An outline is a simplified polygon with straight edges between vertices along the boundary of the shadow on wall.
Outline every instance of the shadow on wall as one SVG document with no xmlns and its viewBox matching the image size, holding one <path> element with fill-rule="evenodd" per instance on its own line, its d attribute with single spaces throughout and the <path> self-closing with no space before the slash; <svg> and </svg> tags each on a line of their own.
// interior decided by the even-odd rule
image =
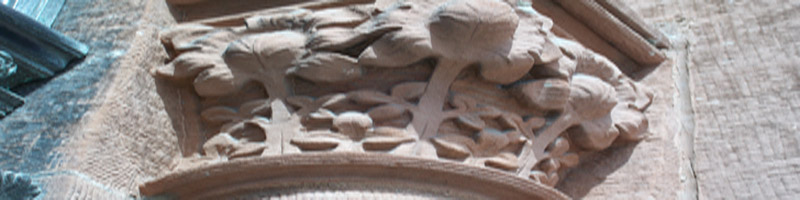
<svg viewBox="0 0 800 200">
<path fill-rule="evenodd" d="M 635 148 L 639 143 L 633 143 L 617 144 L 605 150 L 591 153 L 581 156 L 581 161 L 579 165 L 567 172 L 564 178 L 556 187 L 559 190 L 571 197 L 577 199 L 582 199 L 595 187 L 605 182 L 607 176 L 618 170 L 628 162 Z"/>
</svg>

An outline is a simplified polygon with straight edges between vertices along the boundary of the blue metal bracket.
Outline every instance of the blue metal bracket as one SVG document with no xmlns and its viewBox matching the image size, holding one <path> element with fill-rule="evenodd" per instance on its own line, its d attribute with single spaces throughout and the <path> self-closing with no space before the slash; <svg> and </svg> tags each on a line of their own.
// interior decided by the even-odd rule
<svg viewBox="0 0 800 200">
<path fill-rule="evenodd" d="M 89 48 L 85 45 L 50 29 L 49 26 L 54 20 L 63 5 L 63 0 L 24 1 L 18 0 L 0 0 L 4 4 L 0 5 L 0 65 L 0 104 L 0 118 L 4 117 L 15 108 L 23 104 L 23 98 L 8 89 L 22 84 L 51 77 L 68 66 L 71 61 L 82 58 L 88 53 Z M 14 8 L 19 8 L 28 13 L 20 13 Z"/>
</svg>

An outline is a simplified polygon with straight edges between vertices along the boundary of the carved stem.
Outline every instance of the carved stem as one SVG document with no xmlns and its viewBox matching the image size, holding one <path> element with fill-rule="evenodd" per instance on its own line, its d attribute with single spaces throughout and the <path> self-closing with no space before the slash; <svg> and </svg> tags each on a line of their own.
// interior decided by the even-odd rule
<svg viewBox="0 0 800 200">
<path fill-rule="evenodd" d="M 265 79 L 264 86 L 267 91 L 269 98 L 273 100 L 278 99 L 284 99 L 290 95 L 290 91 L 287 82 L 288 82 L 285 73 L 287 67 L 283 68 L 275 69 L 267 69 L 267 73 L 265 73 L 269 76 Z M 262 63 L 262 66 L 269 66 L 263 64 L 267 62 L 263 62 L 260 57 L 258 62 Z"/>
<path fill-rule="evenodd" d="M 449 88 L 452 83 L 464 68 L 468 66 L 467 62 L 453 60 L 445 58 L 440 58 L 427 86 L 425 92 L 419 101 L 418 108 L 414 114 L 412 124 L 420 136 L 422 140 L 431 138 L 435 135 L 442 120 L 444 114 L 443 110 L 446 99 L 449 93 Z"/>
<path fill-rule="evenodd" d="M 282 99 L 273 98 L 271 102 L 272 114 L 270 123 L 268 128 L 262 130 L 269 130 L 266 132 L 267 138 L 268 148 L 262 152 L 262 156 L 267 155 L 278 155 L 283 154 L 290 144 L 290 139 L 293 138 L 296 133 L 295 127 L 299 127 L 299 118 L 293 117 L 289 108 Z"/>
<path fill-rule="evenodd" d="M 530 151 L 522 153 L 528 156 L 523 166 L 518 173 L 521 177 L 527 177 L 535 165 L 541 160 L 545 158 L 545 154 L 544 151 L 550 143 L 554 142 L 557 137 L 567 129 L 579 121 L 579 118 L 573 110 L 572 106 L 568 104 L 558 119 L 557 119 L 537 136 L 534 140 L 533 144 L 530 148 L 526 148 Z"/>
</svg>

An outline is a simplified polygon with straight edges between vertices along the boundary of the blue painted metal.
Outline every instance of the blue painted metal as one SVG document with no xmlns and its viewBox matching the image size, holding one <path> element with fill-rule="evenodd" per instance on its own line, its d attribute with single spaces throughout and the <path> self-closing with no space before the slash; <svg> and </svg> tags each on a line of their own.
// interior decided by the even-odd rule
<svg viewBox="0 0 800 200">
<path fill-rule="evenodd" d="M 64 4 L 66 0 L 0 0 L 3 5 L 10 7 L 19 12 L 26 15 L 31 18 L 48 27 L 50 27 L 55 20 L 57 16 Z"/>
<path fill-rule="evenodd" d="M 64 0 L 2 0 L 4 5 L 0 5 L 0 49 L 3 53 L 3 65 L 0 69 L 0 95 L 0 118 L 4 117 L 14 108 L 20 106 L 23 102 L 21 97 L 8 90 L 9 89 L 32 81 L 46 79 L 51 77 L 68 66 L 71 61 L 85 57 L 89 47 L 48 28 L 53 22 L 64 3 Z"/>
</svg>

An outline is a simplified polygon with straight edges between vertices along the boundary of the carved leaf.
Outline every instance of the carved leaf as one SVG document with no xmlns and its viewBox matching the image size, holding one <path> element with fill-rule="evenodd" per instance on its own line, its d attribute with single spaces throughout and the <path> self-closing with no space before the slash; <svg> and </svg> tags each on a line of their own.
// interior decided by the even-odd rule
<svg viewBox="0 0 800 200">
<path fill-rule="evenodd" d="M 315 120 L 332 120 L 336 117 L 335 113 L 334 113 L 329 110 L 323 109 L 321 109 L 317 111 L 309 114 L 308 118 Z"/>
<path fill-rule="evenodd" d="M 530 173 L 530 178 L 535 180 L 545 185 L 551 186 L 555 186 L 558 182 L 559 178 L 557 173 L 553 173 L 549 175 L 548 176 L 545 172 L 539 171 L 534 171 Z"/>
<path fill-rule="evenodd" d="M 205 120 L 214 123 L 221 123 L 235 120 L 240 119 L 239 115 L 238 115 L 237 111 L 228 107 L 219 106 L 215 107 L 209 108 L 201 112 L 201 117 Z"/>
<path fill-rule="evenodd" d="M 265 144 L 261 143 L 245 143 L 236 147 L 236 149 L 230 154 L 229 158 L 231 159 L 243 157 L 256 156 L 261 154 L 267 146 Z"/>
<path fill-rule="evenodd" d="M 639 111 L 643 111 L 649 107 L 655 97 L 655 95 L 652 90 L 648 89 L 649 88 L 644 87 L 638 83 L 631 81 L 630 82 L 631 86 L 635 92 L 635 100 L 632 102 L 631 107 Z"/>
<path fill-rule="evenodd" d="M 367 90 L 358 90 L 360 91 L 355 91 L 347 93 L 347 97 L 351 100 L 359 104 L 366 105 L 373 105 L 385 103 L 388 103 L 392 101 L 391 97 L 390 97 L 383 93 L 377 91 Z"/>
<path fill-rule="evenodd" d="M 481 76 L 489 81 L 502 84 L 511 83 L 526 75 L 529 70 L 533 67 L 534 59 L 528 52 L 530 45 L 522 41 L 542 34 L 540 33 L 531 33 L 517 34 L 518 27 L 531 25 L 519 25 L 520 21 L 519 16 L 515 13 L 513 8 L 507 4 L 499 1 L 475 0 L 477 1 L 455 1 L 442 5 L 433 15 L 429 24 L 434 51 L 449 59 L 481 63 Z"/>
<path fill-rule="evenodd" d="M 174 60 L 165 66 L 161 67 L 156 70 L 156 75 L 163 77 L 170 77 L 178 79 L 188 78 L 192 78 L 196 76 L 201 72 L 214 66 L 220 62 L 212 56 L 197 52 L 187 52 L 179 56 Z"/>
<path fill-rule="evenodd" d="M 370 109 L 367 113 L 372 120 L 377 121 L 383 121 L 395 119 L 401 117 L 407 113 L 407 109 L 401 105 L 395 104 L 388 104 Z"/>
<path fill-rule="evenodd" d="M 334 118 L 333 122 L 333 126 L 338 129 L 339 133 L 347 136 L 354 141 L 359 141 L 364 138 L 368 129 L 372 127 L 373 123 L 372 119 L 369 116 L 362 113 L 354 112 L 346 112 L 341 114 Z"/>
<path fill-rule="evenodd" d="M 331 26 L 354 26 L 363 22 L 369 19 L 370 15 L 365 11 L 357 10 L 351 6 L 346 8 L 338 8 L 326 9 L 314 12 L 311 14 L 310 19 L 316 28 Z"/>
<path fill-rule="evenodd" d="M 233 150 L 234 146 L 238 145 L 238 140 L 237 140 L 227 133 L 222 133 L 208 139 L 203 145 L 203 148 L 205 155 L 213 158 L 217 158 L 227 156 L 229 152 Z"/>
<path fill-rule="evenodd" d="M 505 133 L 502 133 L 495 130 L 490 129 L 482 131 L 478 134 L 477 145 L 472 148 L 473 152 L 481 156 L 493 156 L 498 154 L 500 150 L 504 149 L 512 142 Z"/>
<path fill-rule="evenodd" d="M 569 80 L 576 71 L 577 63 L 570 58 L 566 56 L 562 56 L 561 58 L 554 62 L 548 63 L 535 67 L 531 73 L 537 76 L 542 77 L 551 77 L 565 80 Z"/>
<path fill-rule="evenodd" d="M 316 53 L 310 57 L 299 61 L 299 64 L 288 71 L 290 73 L 311 81 L 325 83 L 346 81 L 357 78 L 363 75 L 363 71 L 360 66 L 357 65 L 356 60 L 340 54 L 334 53 Z"/>
<path fill-rule="evenodd" d="M 226 123 L 225 125 L 224 123 L 220 129 L 220 133 L 231 133 L 245 129 L 245 123 Z"/>
<path fill-rule="evenodd" d="M 411 137 L 393 137 L 379 136 L 375 136 L 377 137 L 372 137 L 364 139 L 362 145 L 365 150 L 389 150 L 394 148 L 403 143 L 410 142 L 415 139 Z"/>
<path fill-rule="evenodd" d="M 550 155 L 553 156 L 559 156 L 565 154 L 569 149 L 569 141 L 561 137 L 559 137 L 553 144 L 550 151 Z"/>
<path fill-rule="evenodd" d="M 504 113 L 500 115 L 499 121 L 501 126 L 505 129 L 517 128 L 518 126 L 522 124 L 523 120 L 520 116 L 512 113 Z"/>
<path fill-rule="evenodd" d="M 408 100 L 421 97 L 425 91 L 428 82 L 407 82 L 403 83 L 397 85 L 393 87 L 391 92 L 391 96 L 396 97 L 403 99 Z"/>
<path fill-rule="evenodd" d="M 242 129 L 233 130 L 232 132 L 228 132 L 232 136 L 237 139 L 241 142 L 250 141 L 257 141 L 262 142 L 267 140 L 268 135 L 275 135 L 269 133 L 267 129 L 265 129 L 264 124 L 269 123 L 264 117 L 256 117 L 256 119 L 247 121 L 243 123 L 245 125 L 240 128 Z"/>
<path fill-rule="evenodd" d="M 540 169 L 549 174 L 552 173 L 556 173 L 561 167 L 561 163 L 556 159 L 558 158 L 549 158 L 544 160 L 543 160 L 540 165 Z"/>
<path fill-rule="evenodd" d="M 621 106 L 616 106 L 611 113 L 611 117 L 615 127 L 619 130 L 620 138 L 630 141 L 634 141 L 638 140 L 642 138 L 642 133 L 648 128 L 649 124 L 648 120 L 644 114 L 640 111 L 625 107 Z"/>
<path fill-rule="evenodd" d="M 502 57 L 496 57 L 492 59 L 488 59 L 481 62 L 481 77 L 492 82 L 502 84 L 509 84 L 514 82 L 525 76 L 533 68 L 534 60 L 527 52 L 511 52 L 508 56 Z"/>
<path fill-rule="evenodd" d="M 306 40 L 306 36 L 300 33 L 289 31 L 279 31 L 249 36 L 232 43 L 224 53 L 224 59 L 232 68 L 236 68 L 254 74 L 243 74 L 253 76 L 264 75 L 270 71 L 265 69 L 273 68 L 279 68 L 286 67 L 303 56 L 307 52 L 304 48 Z M 270 60 L 266 64 L 260 60 Z"/>
<path fill-rule="evenodd" d="M 315 50 L 319 50 L 334 51 L 343 49 L 357 44 L 356 37 L 360 35 L 354 30 L 350 28 L 338 27 L 332 27 L 328 28 L 320 29 L 315 33 L 313 38 L 309 41 L 308 48 Z"/>
<path fill-rule="evenodd" d="M 362 52 L 359 56 L 358 63 L 363 65 L 385 67 L 402 67 L 411 64 L 431 55 L 431 46 L 428 31 L 423 27 L 419 27 L 403 26 L 401 31 L 396 31 L 385 34 Z"/>
<path fill-rule="evenodd" d="M 195 79 L 193 84 L 196 91 L 200 96 L 208 97 L 223 96 L 231 93 L 235 91 L 239 86 L 233 74 L 230 69 L 224 66 L 218 66 L 207 69 L 199 74 Z"/>
<path fill-rule="evenodd" d="M 568 153 L 570 146 L 569 141 L 561 137 L 560 137 L 550 146 L 549 158 L 544 160 L 540 164 L 540 168 L 548 173 L 555 173 L 560 169 L 566 167 L 572 167 L 577 165 L 579 161 L 579 156 L 574 153 Z"/>
<path fill-rule="evenodd" d="M 466 110 L 474 107 L 478 104 L 475 100 L 468 97 L 464 95 L 455 95 L 451 100 L 451 105 L 461 110 Z"/>
<path fill-rule="evenodd" d="M 577 73 L 589 75 L 599 78 L 609 83 L 615 83 L 614 86 L 619 86 L 615 84 L 620 82 L 623 79 L 627 79 L 624 74 L 620 71 L 612 61 L 605 57 L 594 53 L 574 41 L 564 40 L 558 41 L 564 50 L 570 54 L 576 55 L 576 60 L 578 64 L 576 68 Z"/>
<path fill-rule="evenodd" d="M 479 104 L 474 110 L 475 110 L 476 114 L 482 118 L 494 119 L 500 117 L 503 113 L 504 112 L 500 110 L 493 106 Z"/>
<path fill-rule="evenodd" d="M 565 80 L 553 78 L 545 79 L 522 83 L 515 86 L 513 91 L 518 100 L 527 105 L 548 110 L 559 110 L 564 108 L 570 97 L 571 88 L 569 82 Z"/>
<path fill-rule="evenodd" d="M 437 151 L 437 154 L 442 157 L 454 159 L 463 159 L 470 155 L 470 151 L 467 146 L 470 144 L 474 145 L 474 141 L 471 139 L 466 137 L 454 135 L 448 135 L 443 137 L 437 138 L 433 138 L 432 141 Z"/>
<path fill-rule="evenodd" d="M 483 130 L 486 126 L 486 124 L 479 116 L 475 115 L 462 115 L 457 118 L 457 122 L 465 127 L 475 131 L 479 131 Z"/>
<path fill-rule="evenodd" d="M 526 125 L 527 123 L 531 128 L 536 129 L 543 127 L 546 123 L 546 119 L 541 117 L 532 117 L 526 121 Z"/>
<path fill-rule="evenodd" d="M 579 162 L 579 157 L 577 154 L 573 153 L 568 153 L 563 155 L 558 159 L 562 166 L 567 167 L 572 167 L 577 166 L 577 165 Z"/>
<path fill-rule="evenodd" d="M 406 131 L 405 129 L 396 128 L 392 127 L 376 127 L 370 134 L 370 135 L 377 136 L 400 137 L 409 137 L 409 135 Z"/>
<path fill-rule="evenodd" d="M 304 96 L 291 96 L 286 98 L 287 103 L 293 106 L 295 106 L 303 108 L 313 104 L 314 100 L 312 97 Z"/>
<path fill-rule="evenodd" d="M 535 60 L 536 58 L 536 63 L 549 63 L 557 61 L 563 55 L 561 50 L 559 47 L 549 40 L 547 40 L 547 41 L 543 43 L 542 49 L 536 50 L 531 50 L 529 53 L 534 56 Z"/>
<path fill-rule="evenodd" d="M 334 133 L 329 131 L 312 131 L 305 134 L 305 137 L 310 138 L 331 138 L 341 140 L 345 140 L 350 139 L 346 136 L 341 134 Z"/>
<path fill-rule="evenodd" d="M 336 114 L 335 114 L 329 110 L 323 109 L 318 110 L 318 111 L 308 114 L 308 117 L 314 120 L 333 120 L 333 118 L 336 118 Z"/>
<path fill-rule="evenodd" d="M 247 82 L 256 81 L 263 84 L 269 95 L 274 98 L 283 98 L 289 94 L 286 91 L 285 74 L 287 69 L 308 52 L 304 47 L 306 40 L 306 36 L 300 33 L 291 31 L 279 31 L 247 36 L 231 43 L 225 51 L 222 57 L 227 66 L 228 74 L 224 78 L 230 82 L 212 83 L 207 83 L 206 86 L 213 87 L 217 84 L 226 84 L 224 90 L 212 91 L 205 91 L 213 94 L 224 95 L 223 91 L 229 93 L 235 91 Z M 195 87 L 197 88 L 198 81 L 195 81 Z M 198 93 L 202 92 L 198 89 Z"/>
<path fill-rule="evenodd" d="M 327 150 L 335 148 L 340 144 L 340 140 L 328 137 L 302 137 L 300 138 L 295 138 L 291 140 L 291 144 L 298 146 L 301 150 Z"/>
<path fill-rule="evenodd" d="M 507 152 L 503 152 L 505 153 L 502 153 L 497 156 L 487 159 L 485 163 L 486 166 L 506 170 L 513 170 L 518 169 L 519 165 L 517 157 L 513 154 Z"/>
<path fill-rule="evenodd" d="M 442 5 L 433 14 L 428 25 L 431 33 L 432 44 L 438 52 L 451 59 L 477 61 L 482 58 L 487 57 L 494 50 L 507 50 L 517 28 L 519 20 L 512 7 L 505 3 L 498 1 L 474 0 L 472 1 L 453 1 Z"/>
<path fill-rule="evenodd" d="M 619 132 L 613 123 L 611 117 L 607 115 L 608 116 L 582 122 L 578 126 L 568 129 L 567 132 L 575 145 L 587 150 L 601 150 L 610 146 L 619 134 Z"/>
<path fill-rule="evenodd" d="M 309 49 L 320 51 L 340 51 L 355 46 L 361 42 L 373 40 L 378 38 L 389 32 L 400 30 L 400 27 L 392 26 L 386 26 L 384 27 L 380 27 L 366 31 L 360 31 L 347 28 L 332 27 L 330 28 L 321 29 L 315 33 L 315 35 L 308 44 Z"/>
<path fill-rule="evenodd" d="M 613 87 L 607 83 L 595 77 L 584 75 L 573 76 L 570 95 L 570 104 L 581 118 L 581 119 L 588 120 L 599 118 L 605 116 L 610 113 L 617 103 L 616 97 L 616 93 Z"/>
<path fill-rule="evenodd" d="M 189 48 L 181 48 L 184 50 L 196 50 L 202 47 L 193 45 L 198 38 L 202 38 L 215 35 L 210 33 L 217 31 L 214 27 L 210 26 L 195 24 L 183 24 L 175 27 L 162 32 L 159 35 L 162 43 L 171 45 L 172 47 L 177 48 L 174 50 L 182 49 L 178 47 L 189 46 L 194 46 Z M 183 51 L 178 51 L 176 52 L 180 53 Z"/>
<path fill-rule="evenodd" d="M 268 99 L 257 99 L 259 100 L 255 100 L 247 102 L 243 104 L 239 107 L 239 113 L 246 114 L 252 116 L 258 115 L 263 116 L 269 116 L 271 108 L 271 105 Z"/>
<path fill-rule="evenodd" d="M 321 106 L 324 108 L 328 108 L 334 110 L 341 109 L 339 108 L 347 107 L 350 103 L 348 100 L 347 95 L 341 94 L 335 94 L 331 95 L 326 95 L 316 100 L 322 102 L 323 102 Z"/>
<path fill-rule="evenodd" d="M 311 11 L 304 9 L 296 9 L 294 12 L 282 14 L 267 16 L 258 16 L 250 17 L 244 20 L 246 26 L 249 30 L 265 32 L 265 31 L 285 29 L 300 28 L 308 26 L 308 22 L 304 18 L 312 13 Z"/>
</svg>

